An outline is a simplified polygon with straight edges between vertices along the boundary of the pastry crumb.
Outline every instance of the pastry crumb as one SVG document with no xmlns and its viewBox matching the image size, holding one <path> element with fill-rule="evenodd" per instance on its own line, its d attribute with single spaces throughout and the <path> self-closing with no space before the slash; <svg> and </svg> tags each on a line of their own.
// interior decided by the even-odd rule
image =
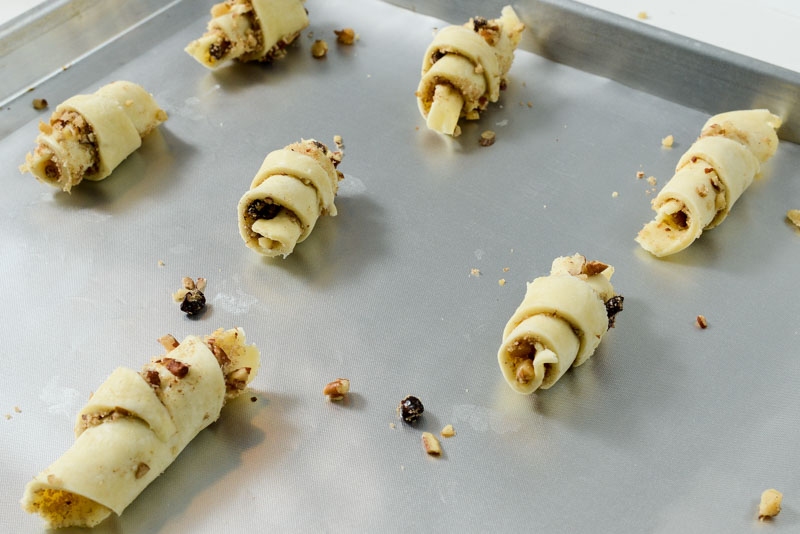
<svg viewBox="0 0 800 534">
<path fill-rule="evenodd" d="M 455 436 L 455 432 L 454 428 L 452 424 L 448 424 L 441 430 L 440 435 L 443 437 L 447 438 Z"/>
<path fill-rule="evenodd" d="M 425 452 L 429 455 L 438 456 L 442 454 L 441 446 L 438 440 L 432 433 L 428 432 L 423 432 L 422 437 L 422 441 Z"/>
<path fill-rule="evenodd" d="M 164 261 L 165 260 L 158 260 L 157 264 L 159 268 L 160 267 L 164 267 L 166 265 Z"/>
<path fill-rule="evenodd" d="M 509 272 L 510 268 L 509 267 L 505 267 L 501 270 L 503 270 L 503 272 Z"/>
<path fill-rule="evenodd" d="M 646 20 L 650 17 L 649 16 L 646 11 L 641 11 L 637 13 L 637 19 L 642 20 Z"/>
<path fill-rule="evenodd" d="M 704 315 L 700 314 L 701 315 L 697 315 L 695 323 L 697 327 L 701 329 L 705 329 L 708 327 L 708 323 L 706 318 Z"/>
<path fill-rule="evenodd" d="M 641 171 L 637 171 L 636 176 L 637 179 L 641 179 L 645 177 L 645 173 L 644 172 L 640 170 Z"/>
<path fill-rule="evenodd" d="M 319 59 L 324 58 L 327 54 L 328 48 L 327 41 L 320 39 L 315 40 L 311 47 L 311 53 L 313 57 Z"/>
<path fill-rule="evenodd" d="M 611 198 L 617 198 L 619 195 L 620 194 L 616 191 L 614 191 L 611 196 L 613 197 Z"/>
<path fill-rule="evenodd" d="M 478 277 L 481 274 L 480 269 L 476 268 L 472 268 L 470 271 L 470 276 Z"/>
<path fill-rule="evenodd" d="M 667 148 L 672 148 L 674 143 L 674 136 L 670 134 L 663 138 L 661 142 L 662 147 Z"/>
<path fill-rule="evenodd" d="M 800 209 L 789 209 L 786 214 L 787 219 L 793 223 L 796 227 L 800 228 Z"/>
<path fill-rule="evenodd" d="M 392 429 L 396 429 L 396 424 L 393 422 L 392 421 L 389 425 L 390 428 Z"/>
<path fill-rule="evenodd" d="M 19 413 L 21 413 L 21 408 L 20 410 L 19 406 L 14 406 L 14 412 Z"/>
<path fill-rule="evenodd" d="M 760 501 L 758 518 L 762 521 L 766 519 L 770 519 L 778 515 L 781 510 L 782 497 L 783 497 L 782 493 L 775 489 L 768 489 L 763 492 L 762 493 Z"/>
<path fill-rule="evenodd" d="M 657 184 L 657 179 L 653 176 L 649 176 L 647 179 L 648 184 L 652 186 L 656 186 Z"/>
<path fill-rule="evenodd" d="M 504 286 L 506 284 L 506 280 L 502 278 L 498 280 L 498 285 L 500 286 Z"/>
</svg>

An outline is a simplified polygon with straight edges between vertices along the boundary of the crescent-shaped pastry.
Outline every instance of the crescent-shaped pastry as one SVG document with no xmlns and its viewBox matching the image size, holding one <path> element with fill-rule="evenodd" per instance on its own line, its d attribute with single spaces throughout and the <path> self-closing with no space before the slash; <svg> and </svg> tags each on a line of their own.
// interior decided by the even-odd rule
<svg viewBox="0 0 800 534">
<path fill-rule="evenodd" d="M 76 441 L 63 455 L 26 485 L 21 504 L 26 511 L 40 514 L 51 528 L 75 526 L 92 527 L 113 513 L 120 514 L 151 482 L 163 472 L 198 433 L 217 419 L 225 402 L 239 395 L 256 375 L 260 362 L 259 350 L 253 345 L 247 345 L 242 329 L 218 330 L 208 336 L 189 336 L 163 356 L 155 358 L 139 372 L 125 368 L 117 368 L 97 390 L 77 416 L 75 429 Z"/>
<path fill-rule="evenodd" d="M 211 11 L 212 18 L 208 23 L 206 33 L 200 38 L 190 43 L 184 50 L 206 67 L 214 68 L 224 61 L 235 59 L 242 61 L 271 61 L 286 55 L 286 47 L 294 41 L 303 29 L 308 26 L 309 20 L 302 0 L 227 0 L 212 6 Z"/>
<path fill-rule="evenodd" d="M 490 102 L 497 102 L 505 82 L 505 77 L 512 64 L 515 50 L 525 27 L 511 7 L 507 6 L 502 9 L 501 18 L 490 20 L 480 17 L 473 18 L 463 26 L 450 26 L 440 30 L 426 51 L 423 59 L 421 80 L 416 93 L 419 109 L 430 129 L 450 135 L 458 135 L 458 119 L 463 117 L 469 120 L 477 119 Z"/>
<path fill-rule="evenodd" d="M 20 167 L 20 171 L 32 173 L 40 181 L 60 188 L 67 192 L 83 180 L 99 181 L 109 176 L 116 167 L 142 144 L 142 138 L 167 119 L 167 115 L 145 89 L 134 83 L 126 81 L 116 81 L 100 88 L 93 94 L 73 96 L 57 106 L 48 123 L 40 122 L 35 151 L 26 155 L 26 162 Z"/>
<path fill-rule="evenodd" d="M 334 216 L 338 213 L 334 201 L 342 175 L 336 168 L 343 157 L 341 151 L 334 152 L 321 142 L 311 139 L 295 143 L 267 155 L 247 192 L 242 196 L 238 204 L 238 218 L 240 234 L 248 247 L 266 256 L 287 256 L 293 251 L 296 244 L 305 240 L 313 229 L 319 217 L 326 214 Z"/>
<path fill-rule="evenodd" d="M 732 207 L 760 171 L 760 165 L 774 155 L 779 141 L 775 130 L 781 126 L 781 119 L 764 109 L 727 112 L 711 117 L 704 126 L 699 137 L 679 160 L 675 173 L 652 202 L 656 217 L 640 231 L 636 240 L 643 248 L 658 257 L 674 254 L 688 247 L 706 230 L 719 225 L 727 216 Z"/>
<path fill-rule="evenodd" d="M 568 369 L 581 365 L 591 357 L 608 329 L 614 326 L 615 315 L 622 310 L 623 297 L 615 293 L 610 281 L 614 268 L 598 261 L 587 261 L 584 256 L 577 254 L 570 257 L 560 257 L 553 261 L 550 275 L 538 278 L 528 284 L 525 297 L 505 326 L 498 354 L 498 360 L 502 374 L 512 389 L 523 394 L 530 394 L 539 389 L 549 389 Z"/>
</svg>

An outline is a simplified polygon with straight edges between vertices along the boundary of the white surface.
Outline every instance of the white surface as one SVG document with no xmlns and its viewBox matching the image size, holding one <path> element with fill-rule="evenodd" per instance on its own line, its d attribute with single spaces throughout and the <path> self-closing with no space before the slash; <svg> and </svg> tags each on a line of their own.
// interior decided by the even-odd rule
<svg viewBox="0 0 800 534">
<path fill-rule="evenodd" d="M 586 4 L 630 18 L 735 52 L 795 71 L 800 73 L 800 55 L 796 52 L 800 44 L 800 2 L 794 0 L 694 0 L 581 0 Z M 643 19 L 639 18 L 641 13 L 647 16 Z"/>
<path fill-rule="evenodd" d="M 794 0 L 691 0 L 582 0 L 582 3 L 602 9 L 711 44 L 792 70 L 800 72 L 800 55 L 796 52 L 800 44 L 800 1 Z M 51 0 L 0 0 L 0 24 L 23 13 L 27 10 Z M 645 19 L 640 18 L 640 14 L 647 14 Z"/>
</svg>

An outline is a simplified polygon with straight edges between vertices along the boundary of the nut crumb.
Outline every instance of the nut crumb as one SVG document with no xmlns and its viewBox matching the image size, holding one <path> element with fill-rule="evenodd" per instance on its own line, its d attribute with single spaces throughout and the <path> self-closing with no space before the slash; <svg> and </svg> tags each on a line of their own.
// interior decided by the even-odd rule
<svg viewBox="0 0 800 534">
<path fill-rule="evenodd" d="M 771 519 L 779 514 L 781 510 L 782 493 L 774 489 L 768 489 L 763 492 L 762 493 L 759 506 L 759 514 L 758 516 L 759 520 Z"/>
<path fill-rule="evenodd" d="M 423 446 L 427 454 L 437 456 L 441 455 L 441 446 L 438 440 L 432 433 L 428 432 L 422 432 L 422 440 Z"/>
<path fill-rule="evenodd" d="M 653 176 L 649 176 L 647 179 L 648 184 L 652 186 L 656 186 L 657 184 L 657 179 Z"/>
<path fill-rule="evenodd" d="M 189 370 L 189 365 L 183 362 L 176 360 L 172 358 L 163 358 L 161 362 L 171 374 L 180 379 L 184 377 L 188 374 Z"/>
<path fill-rule="evenodd" d="M 19 413 L 21 413 L 21 408 L 20 410 L 19 406 L 14 406 L 14 412 Z"/>
<path fill-rule="evenodd" d="M 147 474 L 150 470 L 150 469 L 149 465 L 143 462 L 140 462 L 137 466 L 136 470 L 134 475 L 137 480 L 141 478 Z"/>
<path fill-rule="evenodd" d="M 179 346 L 179 342 L 177 340 L 174 336 L 170 334 L 166 334 L 158 339 L 158 342 L 164 347 L 167 352 L 169 352 L 173 350 Z"/>
<path fill-rule="evenodd" d="M 5 416 L 4 416 L 6 420 L 10 420 L 12 419 L 12 415 L 10 413 L 6 413 Z"/>
<path fill-rule="evenodd" d="M 503 272 L 509 272 L 510 268 L 509 267 L 505 267 L 501 270 L 503 270 Z"/>
<path fill-rule="evenodd" d="M 334 135 L 334 142 L 337 147 L 338 150 L 342 150 L 344 147 L 343 139 L 342 136 L 337 134 L 338 135 Z"/>
<path fill-rule="evenodd" d="M 527 103 L 527 107 L 532 109 L 533 105 L 532 101 L 528 101 Z"/>
<path fill-rule="evenodd" d="M 350 387 L 350 383 L 349 379 L 343 378 L 337 378 L 326 385 L 323 390 L 323 394 L 327 396 L 332 401 L 338 401 L 343 399 L 349 391 Z"/>
<path fill-rule="evenodd" d="M 670 134 L 663 138 L 661 142 L 662 147 L 667 148 L 672 148 L 674 143 L 674 136 Z"/>
<path fill-rule="evenodd" d="M 347 27 L 341 30 L 334 30 L 334 33 L 337 37 L 337 42 L 344 45 L 352 45 L 359 37 L 352 28 Z"/>
<path fill-rule="evenodd" d="M 486 147 L 491 146 L 495 143 L 496 139 L 496 133 L 491 130 L 487 130 L 483 132 L 482 131 L 479 141 L 480 146 Z"/>
<path fill-rule="evenodd" d="M 708 326 L 707 320 L 705 316 L 703 315 L 697 315 L 695 325 L 701 329 L 706 329 Z"/>
<path fill-rule="evenodd" d="M 42 110 L 47 108 L 49 104 L 47 100 L 42 98 L 37 98 L 32 100 L 32 105 L 35 110 Z"/>
<path fill-rule="evenodd" d="M 396 424 L 393 422 L 392 421 L 389 425 L 390 428 L 392 429 L 396 429 Z"/>
<path fill-rule="evenodd" d="M 481 275 L 480 269 L 476 268 L 472 268 L 470 271 L 470 276 L 474 276 L 477 277 Z"/>
<path fill-rule="evenodd" d="M 500 286 L 504 286 L 506 284 L 506 280 L 502 278 L 498 280 L 498 285 Z"/>
<path fill-rule="evenodd" d="M 158 260 L 158 264 L 157 262 L 158 267 L 164 267 L 166 265 L 164 261 L 165 260 Z"/>
<path fill-rule="evenodd" d="M 641 179 L 645 177 L 645 173 L 644 172 L 640 170 L 641 171 L 637 171 L 636 176 L 637 179 Z"/>
<path fill-rule="evenodd" d="M 440 432 L 441 436 L 447 438 L 455 436 L 455 431 L 452 424 L 448 424 Z"/>
<path fill-rule="evenodd" d="M 320 59 L 325 57 L 328 50 L 328 46 L 326 40 L 317 39 L 319 40 L 315 40 L 311 47 L 311 53 L 314 58 Z"/>
<path fill-rule="evenodd" d="M 786 216 L 794 225 L 800 228 L 800 209 L 791 209 L 787 211 Z"/>
</svg>

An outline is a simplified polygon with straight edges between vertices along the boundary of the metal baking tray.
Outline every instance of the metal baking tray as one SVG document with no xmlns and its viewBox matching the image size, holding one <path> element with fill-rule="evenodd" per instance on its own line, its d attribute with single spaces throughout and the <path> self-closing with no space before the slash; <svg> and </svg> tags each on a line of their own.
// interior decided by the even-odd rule
<svg viewBox="0 0 800 534">
<path fill-rule="evenodd" d="M 760 493 L 771 486 L 785 492 L 784 510 L 769 526 L 773 532 L 795 532 L 800 522 L 800 479 L 796 476 L 800 369 L 800 301 L 797 297 L 800 233 L 783 218 L 788 209 L 800 207 L 800 146 L 786 140 L 723 224 L 681 253 L 661 261 L 640 250 L 632 238 L 652 214 L 650 202 L 711 112 L 768 102 L 788 120 L 782 138 L 797 139 L 796 110 L 779 104 L 799 86 L 793 74 L 711 48 L 691 46 L 693 70 L 723 74 L 699 79 L 660 91 L 645 78 L 686 68 L 687 41 L 568 1 L 522 1 L 514 5 L 530 27 L 501 100 L 453 140 L 426 131 L 414 97 L 423 52 L 436 29 L 474 15 L 497 16 L 503 2 L 418 2 L 400 7 L 379 1 L 307 0 L 312 23 L 285 58 L 271 65 L 236 65 L 209 73 L 182 50 L 204 31 L 211 2 L 180 1 L 151 5 L 77 55 L 35 72 L 19 68 L 1 99 L 0 158 L 6 193 L 0 197 L 0 250 L 4 371 L 0 378 L 2 531 L 43 532 L 42 521 L 19 510 L 24 484 L 70 446 L 74 415 L 117 365 L 136 369 L 162 350 L 155 339 L 168 332 L 178 337 L 241 325 L 262 353 L 263 366 L 250 394 L 232 403 L 123 514 L 94 528 L 99 533 L 261 531 L 680 532 L 761 532 L 756 513 Z M 548 272 L 552 258 L 577 252 L 616 266 L 613 282 L 626 307 L 590 362 L 567 373 L 552 389 L 527 397 L 512 393 L 501 376 L 495 358 L 504 324 L 524 297 L 525 283 Z M 60 193 L 17 171 L 48 113 L 31 109 L 33 97 L 56 103 L 119 78 L 138 82 L 151 91 L 171 117 L 107 179 Z M 329 142 L 338 133 L 346 145 L 337 217 L 326 217 L 286 260 L 263 260 L 243 245 L 237 231 L 235 207 L 267 152 L 304 137 Z M 185 317 L 171 298 L 184 276 L 207 277 L 209 310 L 196 320 Z M 3 30 L 20 40 L 13 50 L 82 19 L 68 16 L 36 34 L 36 20 Z M 394 408 L 407 393 L 422 398 L 426 415 L 413 429 L 398 421 Z M 422 430 L 437 432 L 450 423 L 458 434 L 442 441 L 442 458 L 427 457 L 419 441 Z M 662 51 L 650 57 L 648 71 L 619 34 L 633 31 Z M 342 405 L 325 401 L 322 385 L 339 376 L 352 380 L 352 395 Z M 335 46 L 333 30 L 351 26 L 361 35 L 354 47 Z M 780 81 L 773 86 L 741 82 L 741 68 Z M 323 61 L 310 57 L 314 38 L 326 38 L 332 47 Z M 486 128 L 497 132 L 495 145 L 481 148 L 476 140 Z M 659 181 L 655 187 L 635 177 L 639 170 Z M 709 320 L 705 331 L 693 325 L 699 313 Z M 660 145 L 668 133 L 676 139 L 672 150 Z"/>
</svg>

